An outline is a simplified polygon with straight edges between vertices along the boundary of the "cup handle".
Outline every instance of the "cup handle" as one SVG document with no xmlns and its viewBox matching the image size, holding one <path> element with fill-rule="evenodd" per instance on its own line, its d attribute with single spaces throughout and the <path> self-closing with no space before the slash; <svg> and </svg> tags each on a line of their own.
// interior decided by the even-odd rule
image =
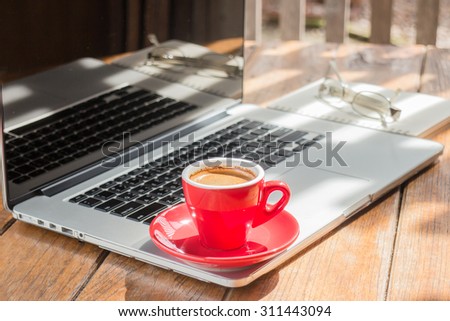
<svg viewBox="0 0 450 321">
<path fill-rule="evenodd" d="M 262 196 L 261 201 L 259 205 L 259 210 L 254 219 L 252 225 L 253 228 L 258 226 L 266 222 L 274 217 L 278 214 L 282 212 L 289 200 L 291 194 L 289 186 L 285 183 L 281 181 L 271 181 L 265 182 L 262 191 Z M 274 204 L 267 204 L 268 199 L 271 194 L 276 191 L 279 191 L 283 194 L 279 201 Z"/>
</svg>

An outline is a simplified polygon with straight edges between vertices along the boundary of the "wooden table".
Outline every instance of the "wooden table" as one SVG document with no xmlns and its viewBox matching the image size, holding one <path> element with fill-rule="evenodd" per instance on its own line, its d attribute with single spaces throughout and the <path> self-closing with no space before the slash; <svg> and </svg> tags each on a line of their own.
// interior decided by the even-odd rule
<svg viewBox="0 0 450 321">
<path fill-rule="evenodd" d="M 76 240 L 14 220 L 6 211 L 0 212 L 0 300 L 19 300 L 450 300 L 450 129 L 448 128 L 430 138 L 448 146 L 439 164 L 422 172 L 387 195 L 381 200 L 291 260 L 244 288 L 232 289 L 205 283 L 115 254 Z M 427 93 L 450 98 L 450 51 L 421 46 L 399 48 L 388 46 L 362 45 L 312 44 L 285 42 L 253 47 L 249 51 L 245 90 L 246 101 L 265 104 L 283 94 L 323 76 L 329 59 L 336 58 L 345 80 L 372 83 L 390 88 Z"/>
</svg>

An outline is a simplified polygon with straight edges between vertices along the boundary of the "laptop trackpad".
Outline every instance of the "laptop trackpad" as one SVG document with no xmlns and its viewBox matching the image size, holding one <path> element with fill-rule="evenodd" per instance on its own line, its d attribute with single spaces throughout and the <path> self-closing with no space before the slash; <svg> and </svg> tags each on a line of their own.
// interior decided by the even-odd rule
<svg viewBox="0 0 450 321">
<path fill-rule="evenodd" d="M 286 209 L 301 221 L 318 219 L 327 221 L 333 219 L 342 215 L 343 211 L 370 194 L 370 181 L 360 178 L 353 177 L 325 170 L 303 166 L 298 166 L 285 172 L 279 176 L 268 173 L 268 179 L 277 179 L 285 182 L 290 186 L 291 192 L 291 198 Z M 273 201 L 280 195 L 272 195 L 269 201 Z"/>
</svg>

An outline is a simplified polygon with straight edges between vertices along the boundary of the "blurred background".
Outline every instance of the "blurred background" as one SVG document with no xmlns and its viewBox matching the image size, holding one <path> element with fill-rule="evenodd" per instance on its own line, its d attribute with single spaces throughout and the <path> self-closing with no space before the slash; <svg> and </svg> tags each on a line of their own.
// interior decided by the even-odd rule
<svg viewBox="0 0 450 321">
<path fill-rule="evenodd" d="M 385 7 L 390 4 L 392 6 L 390 43 L 401 46 L 415 44 L 416 42 L 417 30 L 416 25 L 418 16 L 416 12 L 423 13 L 423 9 L 417 10 L 419 0 L 349 0 L 350 9 L 348 20 L 346 27 L 348 34 L 347 41 L 364 42 L 369 42 L 371 30 L 372 6 Z M 306 26 L 305 41 L 314 42 L 325 42 L 325 4 L 326 0 L 305 0 Z M 263 40 L 278 39 L 281 37 L 280 19 L 283 0 L 262 0 Z M 428 6 L 430 10 L 434 10 L 432 6 L 438 6 L 438 22 L 436 46 L 442 48 L 450 48 L 450 0 L 421 0 Z M 385 23 L 389 25 L 389 13 L 382 15 L 386 19 Z M 346 0 L 330 0 L 336 2 Z"/>
</svg>

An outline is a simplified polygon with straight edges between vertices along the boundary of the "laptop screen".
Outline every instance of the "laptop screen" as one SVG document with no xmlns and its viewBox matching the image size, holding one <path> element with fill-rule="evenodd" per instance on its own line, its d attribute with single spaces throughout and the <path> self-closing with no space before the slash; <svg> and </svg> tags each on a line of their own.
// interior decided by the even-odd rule
<svg viewBox="0 0 450 321">
<path fill-rule="evenodd" d="M 197 107 L 188 101 L 181 101 L 161 95 L 157 91 L 144 91 L 128 84 L 95 94 L 94 90 L 85 100 L 65 105 L 61 93 L 63 89 L 68 96 L 79 88 L 67 75 L 74 67 L 87 68 L 90 72 L 103 70 L 102 63 L 111 64 L 117 69 L 131 69 L 143 75 L 203 91 L 209 95 L 240 100 L 242 95 L 244 0 L 223 1 L 205 0 L 178 1 L 174 0 L 103 0 L 99 1 L 83 0 L 64 2 L 54 0 L 43 3 L 38 1 L 15 1 L 2 8 L 3 17 L 0 21 L 0 41 L 4 49 L 0 57 L 0 80 L 3 85 L 3 130 L 5 178 L 10 206 L 29 197 L 51 183 L 63 179 L 100 161 L 105 155 L 101 149 L 103 142 L 127 131 L 138 134 L 181 114 L 186 115 Z M 55 68 L 62 82 L 56 86 L 42 73 Z M 119 106 L 132 106 L 134 114 L 128 114 L 122 109 L 120 115 L 112 116 Z M 150 102 L 158 113 L 145 111 L 140 117 L 134 117 Z M 106 125 L 105 115 L 115 127 Z M 132 144 L 122 144 L 121 149 L 129 148 Z M 91 57 L 97 60 L 79 60 L 86 57 Z M 114 111 L 105 111 L 105 104 Z M 59 67 L 74 62 L 68 67 Z"/>
</svg>

